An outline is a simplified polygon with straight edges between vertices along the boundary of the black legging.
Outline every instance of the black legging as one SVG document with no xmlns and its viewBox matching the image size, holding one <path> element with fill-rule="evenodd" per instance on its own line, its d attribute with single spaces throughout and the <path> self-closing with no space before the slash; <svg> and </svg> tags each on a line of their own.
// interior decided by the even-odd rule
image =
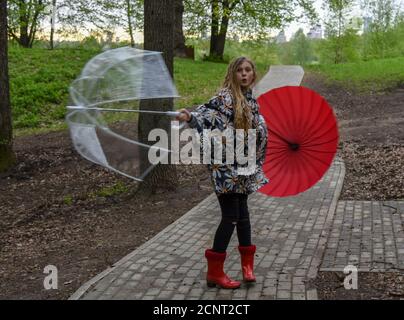
<svg viewBox="0 0 404 320">
<path fill-rule="evenodd" d="M 248 209 L 247 205 L 248 195 L 239 193 L 230 193 L 228 194 L 220 194 L 218 197 L 222 213 L 222 218 L 215 235 L 213 247 L 213 251 L 222 253 L 226 251 L 235 227 L 237 227 L 237 234 L 240 247 L 241 246 L 251 246 L 251 228 Z"/>
</svg>

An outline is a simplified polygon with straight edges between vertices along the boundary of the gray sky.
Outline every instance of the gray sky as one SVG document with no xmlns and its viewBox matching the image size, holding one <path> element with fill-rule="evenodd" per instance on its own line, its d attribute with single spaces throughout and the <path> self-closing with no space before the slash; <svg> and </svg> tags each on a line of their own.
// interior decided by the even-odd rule
<svg viewBox="0 0 404 320">
<path fill-rule="evenodd" d="M 306 34 L 310 29 L 311 25 L 303 22 L 293 22 L 289 27 L 285 28 L 285 33 L 287 37 L 288 41 L 292 35 L 300 28 L 304 28 L 303 29 Z M 323 26 L 322 20 L 324 17 L 324 12 L 321 7 L 322 7 L 323 0 L 315 0 L 314 3 L 315 8 L 318 14 L 320 19 L 319 23 Z M 355 16 L 356 15 L 360 15 L 360 11 L 357 7 L 354 11 Z"/>
<path fill-rule="evenodd" d="M 306 34 L 310 29 L 311 25 L 300 22 L 295 22 L 289 25 L 289 27 L 285 28 L 285 33 L 287 37 L 288 41 L 292 35 L 300 28 L 303 28 Z M 324 12 L 321 8 L 323 1 L 324 0 L 315 0 L 314 3 L 316 9 L 319 15 L 320 19 L 320 23 L 323 27 L 322 19 L 324 19 Z M 356 0 L 354 0 L 355 4 L 354 8 L 352 12 L 352 16 L 362 17 L 363 13 L 361 11 L 359 4 L 360 1 Z M 402 9 L 400 10 L 404 10 L 404 0 L 396 0 L 394 2 Z"/>
</svg>

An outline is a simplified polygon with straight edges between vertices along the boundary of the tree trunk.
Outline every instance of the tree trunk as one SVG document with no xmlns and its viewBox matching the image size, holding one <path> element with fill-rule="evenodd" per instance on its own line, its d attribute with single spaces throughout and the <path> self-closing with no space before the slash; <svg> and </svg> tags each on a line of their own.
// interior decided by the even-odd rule
<svg viewBox="0 0 404 320">
<path fill-rule="evenodd" d="M 7 0 L 0 0 L 0 172 L 6 171 L 8 169 L 15 163 L 15 157 L 12 148 L 12 128 L 11 111 L 9 89 L 8 64 L 7 21 Z"/>
<path fill-rule="evenodd" d="M 134 47 L 135 45 L 134 37 L 133 34 L 132 17 L 132 9 L 131 5 L 130 0 L 126 0 L 127 17 L 128 21 L 128 26 L 129 36 L 130 34 L 131 47 Z"/>
<path fill-rule="evenodd" d="M 223 0 L 222 5 L 222 17 L 221 21 L 220 30 L 219 29 L 219 19 L 220 17 L 218 0 L 212 0 L 212 18 L 211 35 L 210 52 L 210 56 L 223 61 L 223 57 L 224 51 L 226 38 L 230 16 L 231 9 L 228 1 Z"/>
<path fill-rule="evenodd" d="M 163 52 L 164 59 L 171 76 L 173 75 L 173 45 L 174 25 L 173 21 L 174 11 L 173 0 L 149 0 L 144 2 L 144 49 L 147 50 Z M 145 193 L 155 193 L 158 188 L 173 190 L 177 187 L 177 174 L 175 165 L 165 164 L 158 164 L 146 177 L 146 179 L 140 184 L 139 191 Z M 153 129 L 160 128 L 164 130 L 168 133 L 170 142 L 170 118 L 166 116 L 162 116 L 145 114 L 140 113 L 139 117 L 138 132 L 139 140 L 144 143 L 150 145 L 148 138 L 149 132 Z M 141 101 L 140 108 L 144 110 L 153 110 L 166 111 L 173 110 L 173 99 L 151 99 Z M 150 164 L 146 155 L 143 155 L 141 163 L 142 173 Z"/>
<path fill-rule="evenodd" d="M 56 14 L 56 1 L 58 0 L 52 0 L 52 10 L 51 25 L 50 42 L 50 49 L 53 50 L 54 48 L 54 33 L 55 27 L 54 29 L 55 24 Z"/>
<path fill-rule="evenodd" d="M 19 44 L 23 47 L 28 48 L 30 42 L 28 32 L 29 22 L 29 18 L 27 10 L 28 10 L 27 5 L 24 1 L 20 1 L 18 2 L 19 10 L 19 33 L 20 31 Z"/>
<path fill-rule="evenodd" d="M 221 26 L 220 28 L 220 32 L 217 39 L 216 50 L 215 54 L 223 59 L 224 50 L 225 46 L 225 42 L 228 28 L 229 18 L 226 14 L 222 18 Z"/>
<path fill-rule="evenodd" d="M 32 3 L 27 4 L 25 0 L 18 0 L 19 20 L 19 29 L 20 33 L 19 38 L 17 38 L 18 43 L 23 47 L 27 48 L 31 48 L 34 41 L 37 28 L 38 19 L 40 15 L 43 11 L 45 7 L 42 0 L 38 0 L 38 2 Z"/>
<path fill-rule="evenodd" d="M 184 9 L 183 0 L 174 0 L 175 11 L 174 12 L 174 52 L 175 56 L 180 57 L 187 57 L 186 52 L 185 39 L 183 31 L 183 15 Z"/>
<path fill-rule="evenodd" d="M 219 7 L 218 0 L 212 0 L 211 3 L 211 32 L 210 47 L 210 51 L 209 56 L 214 57 L 217 51 L 217 45 L 219 30 Z"/>
</svg>

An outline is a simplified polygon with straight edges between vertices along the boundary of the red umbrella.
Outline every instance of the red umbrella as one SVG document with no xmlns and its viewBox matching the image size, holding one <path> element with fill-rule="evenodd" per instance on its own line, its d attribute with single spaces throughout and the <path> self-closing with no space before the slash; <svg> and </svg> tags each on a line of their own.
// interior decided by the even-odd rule
<svg viewBox="0 0 404 320">
<path fill-rule="evenodd" d="M 260 189 L 259 192 L 276 197 L 283 197 L 295 195 L 307 190 L 319 181 L 329 168 L 337 151 L 338 141 L 338 133 L 337 122 L 332 109 L 328 104 L 326 100 L 314 91 L 304 87 L 287 86 L 280 88 L 274 89 L 260 96 L 257 100 L 260 106 L 260 112 L 264 117 L 268 130 L 268 138 L 267 151 L 263 169 L 270 182 Z"/>
</svg>

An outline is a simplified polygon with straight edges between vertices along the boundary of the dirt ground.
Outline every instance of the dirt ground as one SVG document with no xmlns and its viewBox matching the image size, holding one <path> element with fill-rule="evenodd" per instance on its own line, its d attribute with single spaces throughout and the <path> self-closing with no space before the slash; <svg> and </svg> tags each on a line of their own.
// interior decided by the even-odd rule
<svg viewBox="0 0 404 320">
<path fill-rule="evenodd" d="M 157 194 L 147 197 L 136 194 L 137 183 L 109 172 L 81 158 L 73 149 L 67 132 L 54 132 L 33 136 L 25 136 L 15 140 L 15 149 L 17 156 L 17 165 L 11 171 L 0 176 L 0 262 L 0 299 L 66 299 L 84 283 L 142 244 L 188 211 L 212 192 L 208 171 L 204 166 L 187 166 L 187 170 L 178 170 L 178 190 L 174 192 L 161 190 Z M 304 85 L 312 88 L 324 96 L 334 108 L 339 122 L 341 138 L 339 153 L 345 161 L 347 170 L 341 199 L 378 200 L 404 198 L 403 178 L 404 154 L 404 88 L 398 88 L 382 94 L 359 95 L 334 86 L 326 86 L 319 76 L 308 74 L 304 80 Z M 44 269 L 48 264 L 58 267 L 58 290 L 45 290 L 43 284 L 45 276 Z"/>
<path fill-rule="evenodd" d="M 383 273 L 375 272 L 359 272 L 358 275 L 356 284 L 357 288 L 354 287 L 348 290 L 344 288 L 344 280 L 347 275 L 342 272 L 320 272 L 314 283 L 317 288 L 319 299 L 324 300 L 402 300 L 404 297 L 404 273 L 400 272 L 387 272 Z M 349 285 L 353 286 L 352 281 Z"/>
<path fill-rule="evenodd" d="M 72 148 L 67 131 L 20 138 L 14 142 L 18 160 L 17 166 L 0 180 L 1 205 L 0 240 L 0 299 L 66 299 L 85 282 L 104 270 L 158 233 L 212 193 L 208 170 L 202 166 L 187 166 L 187 170 L 178 170 L 179 186 L 176 192 L 160 190 L 154 195 L 145 197 L 135 194 L 137 183 L 107 171 L 81 158 Z M 58 290 L 45 290 L 43 283 L 45 277 L 44 268 L 48 265 L 57 266 L 59 279 Z"/>
<path fill-rule="evenodd" d="M 326 85 L 318 75 L 306 74 L 302 84 L 321 94 L 334 109 L 339 125 L 340 141 L 338 153 L 344 160 L 346 168 L 346 174 L 340 200 L 389 200 L 404 199 L 404 139 L 404 87 L 381 93 L 359 94 L 335 85 Z"/>
<path fill-rule="evenodd" d="M 340 200 L 391 200 L 404 199 L 404 86 L 386 92 L 361 95 L 338 86 L 326 85 L 318 75 L 309 74 L 305 76 L 303 85 L 311 88 L 323 96 L 334 109 L 339 123 L 340 141 L 340 147 L 338 153 L 344 160 L 346 168 L 346 174 Z M 379 273 L 375 272 L 358 272 L 358 290 L 346 290 L 343 283 L 345 274 L 336 272 L 320 272 L 312 284 L 318 291 L 319 299 L 328 300 L 395 300 L 404 298 L 404 272 L 400 270 L 396 272 Z"/>
</svg>

